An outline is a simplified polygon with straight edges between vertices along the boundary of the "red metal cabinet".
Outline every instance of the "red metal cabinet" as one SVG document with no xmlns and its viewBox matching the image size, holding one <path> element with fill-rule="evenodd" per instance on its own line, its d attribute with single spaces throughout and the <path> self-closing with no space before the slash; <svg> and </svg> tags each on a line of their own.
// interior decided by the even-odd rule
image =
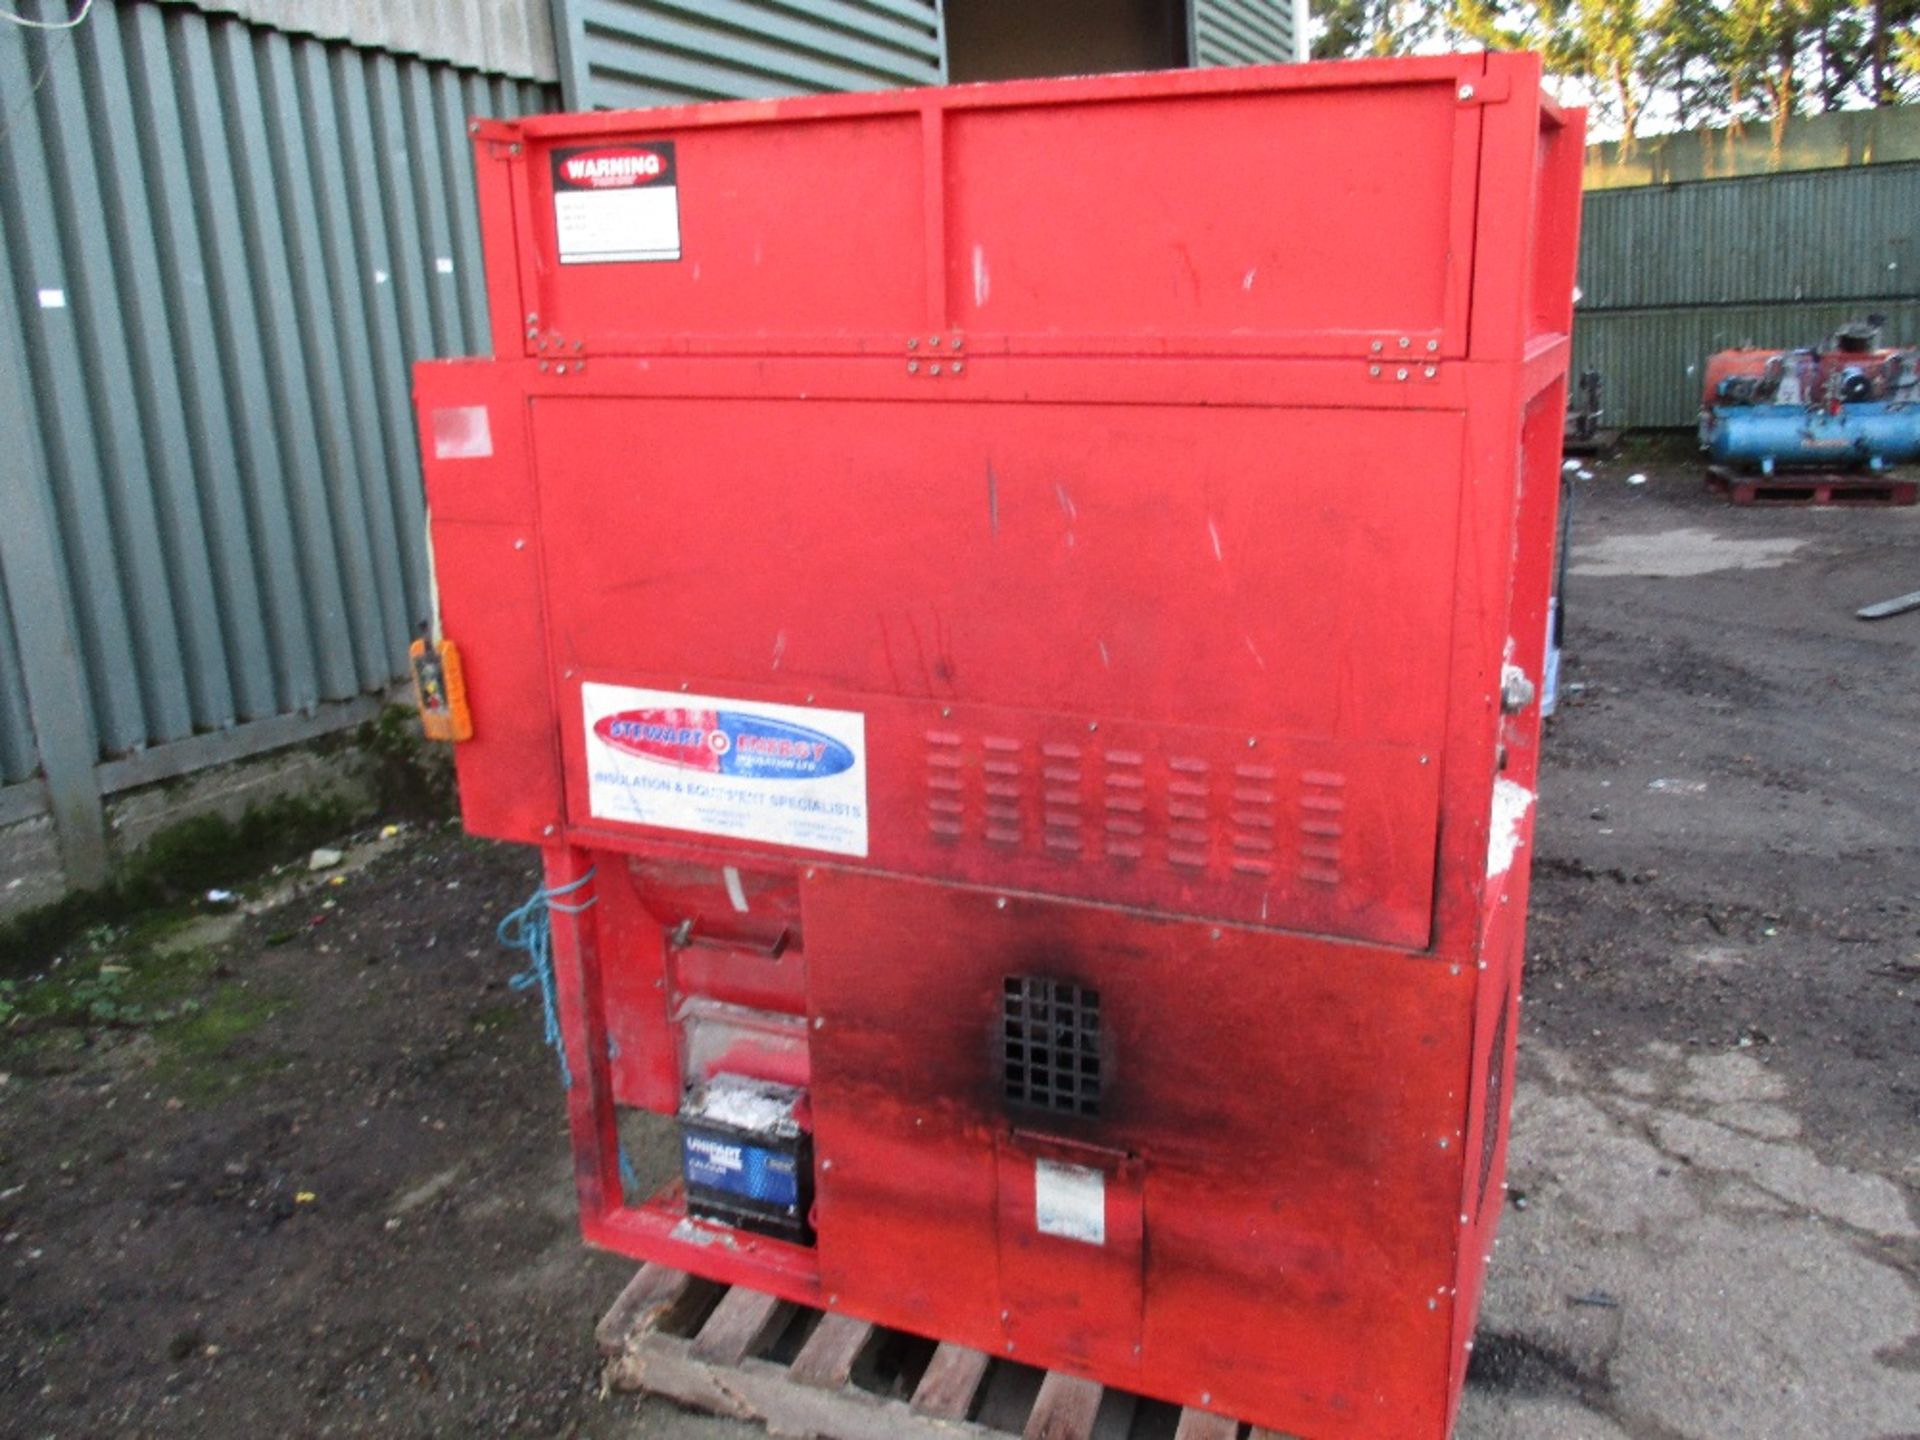
<svg viewBox="0 0 1920 1440">
<path fill-rule="evenodd" d="M 544 847 L 550 884 L 583 882 L 554 921 L 584 1231 L 595 1244 L 1310 1436 L 1443 1436 L 1456 1403 L 1500 1194 L 1540 717 L 1529 693 L 1544 649 L 1583 123 L 1542 98 L 1534 57 L 1474 56 L 1078 80 L 475 123 L 495 359 L 423 363 L 416 378 L 444 626 L 463 651 L 475 735 L 455 751 L 470 829 Z M 674 1113 L 688 1085 L 722 1073 L 803 1089 L 813 1144 L 814 1244 L 789 1243 L 688 1217 L 681 1194 L 624 1195 L 615 1132 L 622 1106 Z"/>
</svg>

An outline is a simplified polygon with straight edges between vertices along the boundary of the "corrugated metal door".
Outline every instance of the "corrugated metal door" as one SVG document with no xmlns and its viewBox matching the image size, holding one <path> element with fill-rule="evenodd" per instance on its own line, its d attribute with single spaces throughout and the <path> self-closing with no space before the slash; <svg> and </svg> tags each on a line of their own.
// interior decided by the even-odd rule
<svg viewBox="0 0 1920 1440">
<path fill-rule="evenodd" d="M 1287 62 L 1301 58 L 1298 52 L 1300 19 L 1291 0 L 1190 0 L 1190 52 L 1194 66 L 1225 66 Z"/>
<path fill-rule="evenodd" d="M 554 27 L 566 109 L 625 108 L 702 101 L 938 84 L 946 79 L 945 49 L 939 0 L 553 0 Z"/>
</svg>

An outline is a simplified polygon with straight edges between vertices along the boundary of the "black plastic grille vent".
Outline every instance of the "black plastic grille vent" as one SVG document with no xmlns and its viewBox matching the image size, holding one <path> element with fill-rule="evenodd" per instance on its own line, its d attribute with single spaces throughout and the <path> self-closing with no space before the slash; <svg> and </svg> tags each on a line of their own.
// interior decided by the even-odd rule
<svg viewBox="0 0 1920 1440">
<path fill-rule="evenodd" d="M 1102 1071 L 1099 996 L 1094 989 L 1060 981 L 1029 977 L 1009 977 L 1004 982 L 1002 1028 L 1003 1094 L 1012 1104 L 1092 1118 L 1100 1113 Z"/>
</svg>

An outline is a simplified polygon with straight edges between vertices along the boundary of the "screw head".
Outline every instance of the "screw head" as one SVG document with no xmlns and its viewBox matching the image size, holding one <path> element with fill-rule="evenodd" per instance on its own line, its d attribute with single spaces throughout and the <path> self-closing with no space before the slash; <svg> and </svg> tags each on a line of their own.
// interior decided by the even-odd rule
<svg viewBox="0 0 1920 1440">
<path fill-rule="evenodd" d="M 1370 366 L 1369 371 L 1370 375 L 1377 378 L 1381 373 L 1381 368 L 1378 364 Z"/>
<path fill-rule="evenodd" d="M 933 376 L 938 376 L 941 372 L 942 366 L 936 362 L 929 367 L 929 373 Z"/>
<path fill-rule="evenodd" d="M 1437 339 L 1429 339 L 1426 343 L 1426 349 L 1430 352 L 1437 352 L 1439 347 L 1439 343 Z"/>
<path fill-rule="evenodd" d="M 518 143 L 514 143 L 509 146 L 509 154 L 516 157 L 522 153 L 522 146 Z"/>
<path fill-rule="evenodd" d="M 940 337 L 936 336 L 928 337 L 927 344 L 931 347 L 938 347 L 941 343 Z"/>
<path fill-rule="evenodd" d="M 917 374 L 919 370 L 919 363 L 916 361 L 908 361 L 906 368 L 909 374 Z"/>
<path fill-rule="evenodd" d="M 1407 369 L 1403 367 L 1398 369 L 1396 373 L 1396 378 L 1402 382 L 1408 379 L 1409 373 Z"/>
<path fill-rule="evenodd" d="M 917 349 L 919 342 L 916 337 L 909 337 L 906 342 L 906 346 L 908 350 L 912 350 Z"/>
<path fill-rule="evenodd" d="M 830 1159 L 823 1159 L 821 1162 L 821 1169 L 824 1171 L 829 1171 L 833 1169 L 833 1161 Z"/>
<path fill-rule="evenodd" d="M 1371 343 L 1370 349 L 1373 353 L 1377 354 L 1381 352 L 1383 348 L 1383 342 L 1376 340 Z"/>
<path fill-rule="evenodd" d="M 952 372 L 956 375 L 963 373 L 964 363 L 956 359 L 951 365 Z"/>
<path fill-rule="evenodd" d="M 1410 347 L 1410 338 L 1404 336 L 1399 338 L 1398 345 L 1403 350 Z"/>
<path fill-rule="evenodd" d="M 1437 374 L 1437 366 L 1429 365 L 1424 368 L 1424 376 L 1429 379 L 1435 378 Z"/>
<path fill-rule="evenodd" d="M 996 909 L 1003 910 L 1007 908 L 1008 900 L 1004 897 L 996 897 L 995 904 Z"/>
<path fill-rule="evenodd" d="M 1461 101 L 1469 101 L 1475 96 L 1475 88 L 1470 84 L 1464 84 L 1459 88 L 1458 96 Z"/>
<path fill-rule="evenodd" d="M 957 351 L 962 348 L 963 340 L 961 336 L 955 334 L 949 341 L 949 345 L 952 350 Z"/>
</svg>

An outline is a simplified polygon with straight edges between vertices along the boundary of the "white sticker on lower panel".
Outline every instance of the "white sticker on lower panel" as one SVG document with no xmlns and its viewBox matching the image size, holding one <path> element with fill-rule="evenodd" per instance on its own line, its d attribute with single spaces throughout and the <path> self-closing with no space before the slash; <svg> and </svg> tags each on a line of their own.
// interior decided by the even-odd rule
<svg viewBox="0 0 1920 1440">
<path fill-rule="evenodd" d="M 594 683 L 586 683 L 582 692 L 590 812 L 595 818 L 864 857 L 869 852 L 864 714 Z"/>
<path fill-rule="evenodd" d="M 1097 1169 L 1039 1159 L 1035 1167 L 1036 1223 L 1039 1233 L 1104 1247 L 1106 1239 L 1105 1175 Z"/>
</svg>

